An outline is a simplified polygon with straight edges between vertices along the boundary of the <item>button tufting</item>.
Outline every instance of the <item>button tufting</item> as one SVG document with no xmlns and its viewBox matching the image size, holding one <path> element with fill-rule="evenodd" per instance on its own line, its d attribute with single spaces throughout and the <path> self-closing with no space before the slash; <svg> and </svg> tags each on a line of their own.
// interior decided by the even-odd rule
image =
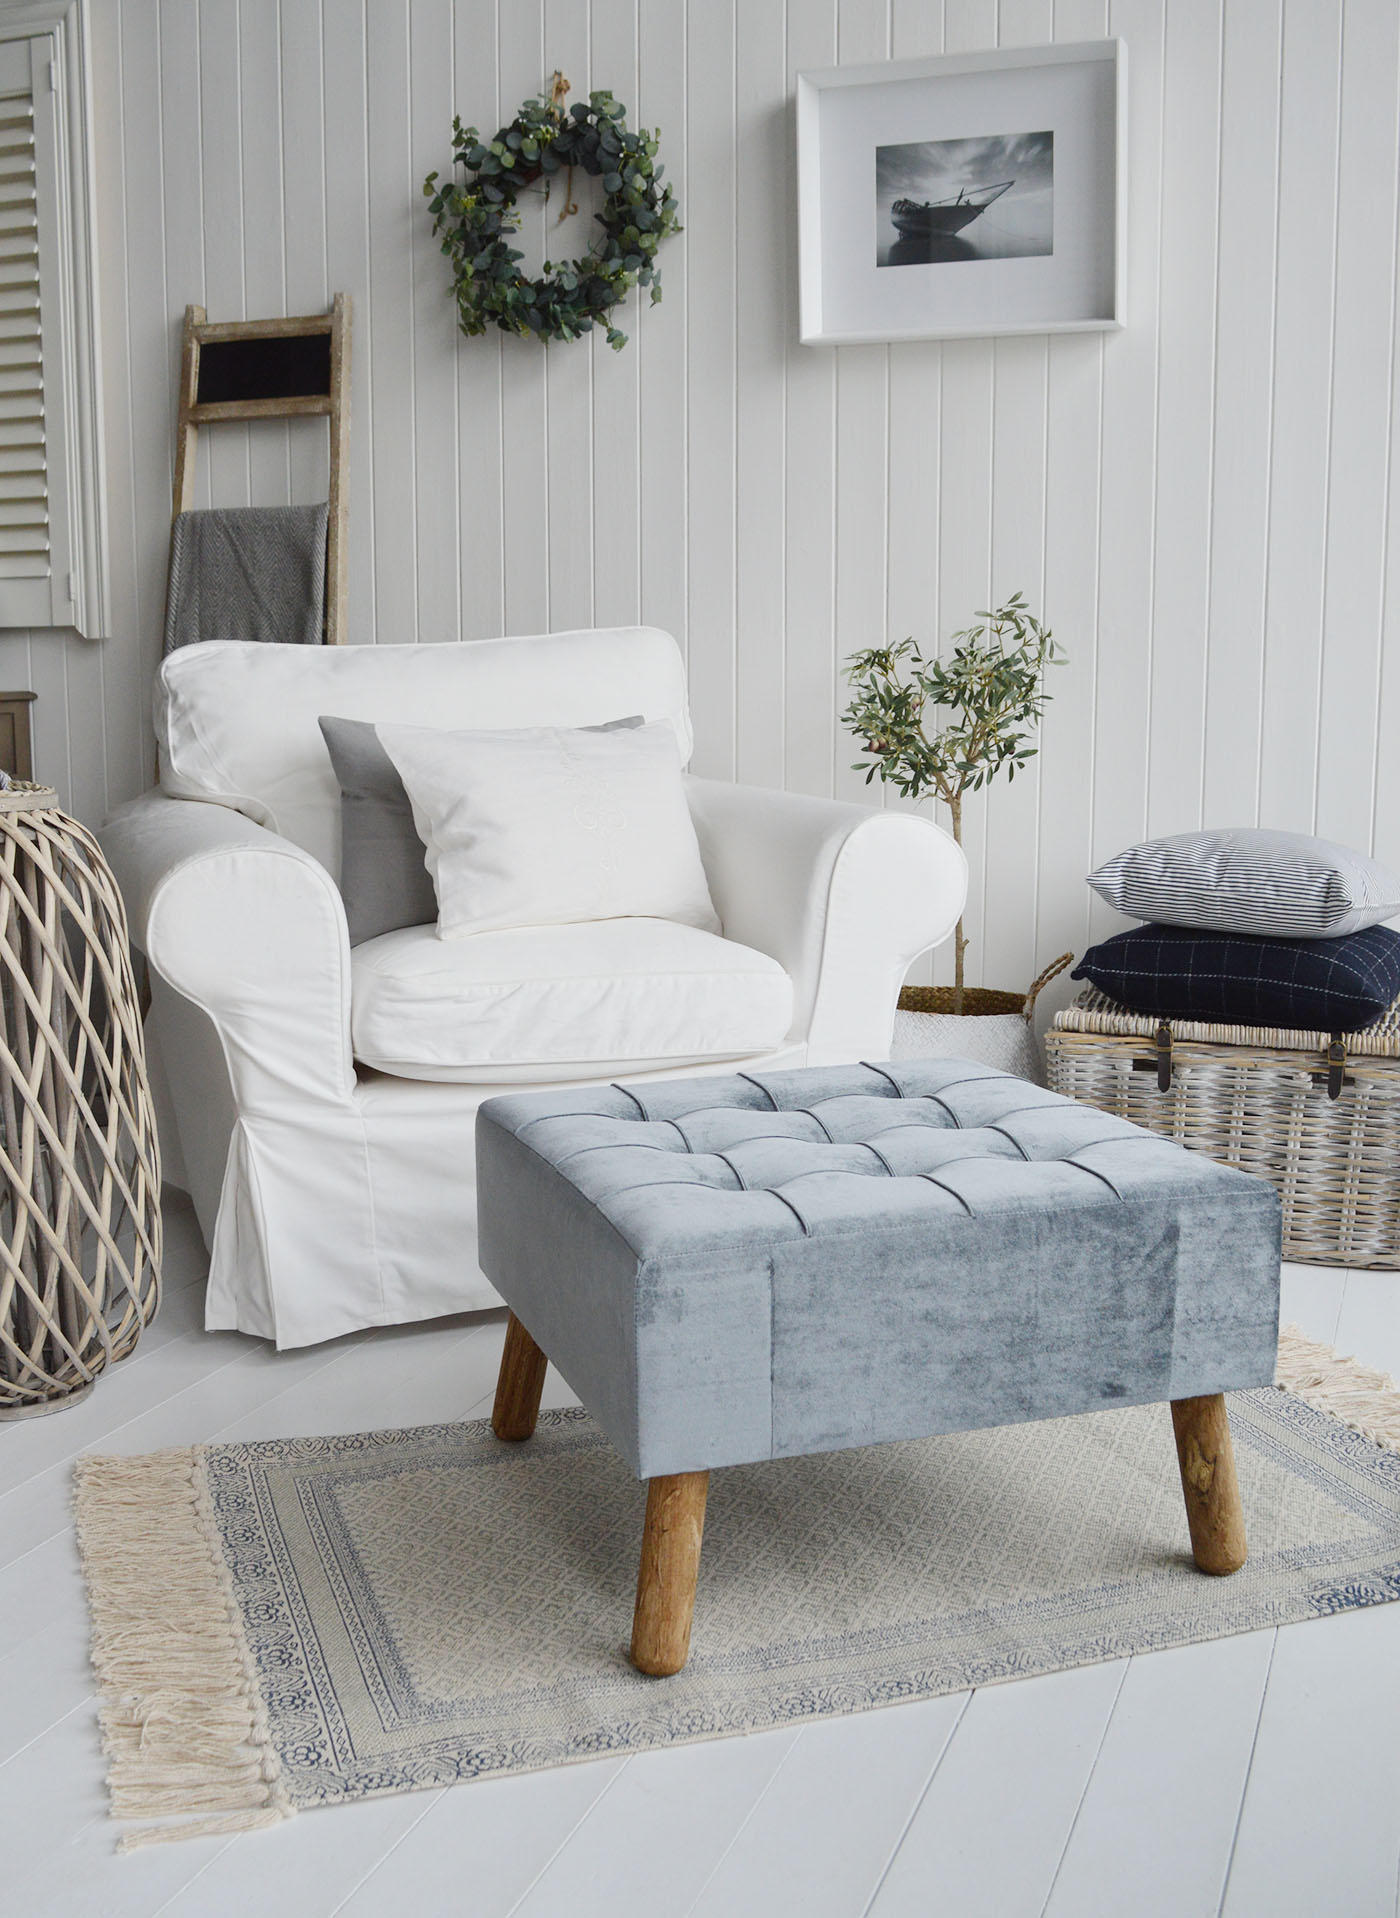
<svg viewBox="0 0 1400 1918">
<path fill-rule="evenodd" d="M 498 1103 L 519 1106 L 518 1135 L 627 1233 L 645 1217 L 648 1227 L 745 1242 L 798 1226 L 804 1235 L 868 1226 L 873 1220 L 949 1212 L 972 1217 L 1052 1206 L 1105 1206 L 1201 1175 L 1176 1146 L 1114 1117 L 995 1071 L 962 1061 L 903 1062 L 609 1088 L 572 1096 L 568 1111 L 540 1112 L 541 1094 Z"/>
</svg>

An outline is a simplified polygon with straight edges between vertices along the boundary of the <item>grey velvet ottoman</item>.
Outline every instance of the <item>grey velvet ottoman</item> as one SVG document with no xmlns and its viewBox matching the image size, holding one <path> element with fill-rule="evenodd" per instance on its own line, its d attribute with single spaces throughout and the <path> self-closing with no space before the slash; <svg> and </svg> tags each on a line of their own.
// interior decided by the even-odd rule
<svg viewBox="0 0 1400 1918">
<path fill-rule="evenodd" d="M 1244 1562 L 1244 1534 L 1222 1392 L 1272 1383 L 1278 1327 L 1280 1201 L 1270 1184 L 1198 1157 L 1137 1127 L 987 1067 L 959 1060 L 917 1060 L 504 1096 L 482 1105 L 477 1126 L 480 1264 L 512 1309 L 492 1423 L 503 1440 L 533 1432 L 547 1362 L 552 1360 L 640 1478 L 650 1480 L 633 1636 L 633 1662 L 652 1674 L 679 1671 L 688 1652 L 708 1471 L 719 1466 L 1158 1401 L 1171 1401 L 1195 1561 L 1204 1572 L 1228 1573 Z"/>
</svg>

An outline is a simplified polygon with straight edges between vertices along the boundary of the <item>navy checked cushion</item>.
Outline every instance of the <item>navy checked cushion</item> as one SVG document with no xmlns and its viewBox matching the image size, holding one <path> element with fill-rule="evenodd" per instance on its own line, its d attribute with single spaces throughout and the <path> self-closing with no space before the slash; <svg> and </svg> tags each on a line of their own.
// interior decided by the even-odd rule
<svg viewBox="0 0 1400 1918">
<path fill-rule="evenodd" d="M 1294 940 L 1193 930 L 1166 925 L 1147 925 L 1115 936 L 1088 950 L 1071 977 L 1086 979 L 1130 1011 L 1166 1017 L 1186 1017 L 1222 1023 L 1343 1032 L 1358 1031 L 1376 1022 L 1400 993 L 1400 934 L 1375 926 L 1343 937 Z"/>
</svg>

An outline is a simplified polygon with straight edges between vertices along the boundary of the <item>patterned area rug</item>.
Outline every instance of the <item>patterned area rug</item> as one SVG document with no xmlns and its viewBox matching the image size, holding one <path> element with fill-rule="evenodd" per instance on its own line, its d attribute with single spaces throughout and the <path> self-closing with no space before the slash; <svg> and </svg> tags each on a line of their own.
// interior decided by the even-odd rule
<svg viewBox="0 0 1400 1918">
<path fill-rule="evenodd" d="M 266 1825 L 296 1810 L 849 1713 L 1385 1602 L 1400 1595 L 1400 1401 L 1391 1382 L 1289 1332 L 1280 1351 L 1284 1388 L 1231 1395 L 1230 1410 L 1251 1550 L 1248 1565 L 1231 1579 L 1205 1578 L 1192 1567 L 1168 1409 L 1150 1406 L 721 1471 L 711 1481 L 691 1663 L 675 1679 L 643 1679 L 626 1660 L 645 1493 L 580 1409 L 545 1414 L 530 1444 L 501 1445 L 484 1422 L 349 1436 L 207 1446 L 137 1458 L 87 1458 L 78 1463 L 78 1514 L 115 1816 L 155 1819 L 123 1844 Z"/>
</svg>

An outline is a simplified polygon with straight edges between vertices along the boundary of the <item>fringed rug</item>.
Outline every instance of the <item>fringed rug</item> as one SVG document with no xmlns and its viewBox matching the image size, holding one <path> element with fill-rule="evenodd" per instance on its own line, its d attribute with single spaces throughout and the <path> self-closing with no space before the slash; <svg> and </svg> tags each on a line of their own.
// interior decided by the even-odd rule
<svg viewBox="0 0 1400 1918">
<path fill-rule="evenodd" d="M 155 1821 L 123 1842 L 247 1829 L 319 1806 L 850 1713 L 1385 1602 L 1400 1595 L 1400 1396 L 1390 1381 L 1288 1331 L 1280 1350 L 1282 1388 L 1230 1395 L 1230 1411 L 1251 1548 L 1248 1565 L 1231 1579 L 1205 1578 L 1192 1567 L 1168 1409 L 1145 1407 L 726 1470 L 712 1479 L 690 1665 L 671 1680 L 641 1678 L 626 1659 L 645 1493 L 580 1409 L 546 1414 L 528 1446 L 501 1445 L 484 1422 L 324 1438 L 203 1446 L 138 1458 L 85 1458 L 78 1464 L 77 1505 L 114 1814 Z"/>
</svg>

